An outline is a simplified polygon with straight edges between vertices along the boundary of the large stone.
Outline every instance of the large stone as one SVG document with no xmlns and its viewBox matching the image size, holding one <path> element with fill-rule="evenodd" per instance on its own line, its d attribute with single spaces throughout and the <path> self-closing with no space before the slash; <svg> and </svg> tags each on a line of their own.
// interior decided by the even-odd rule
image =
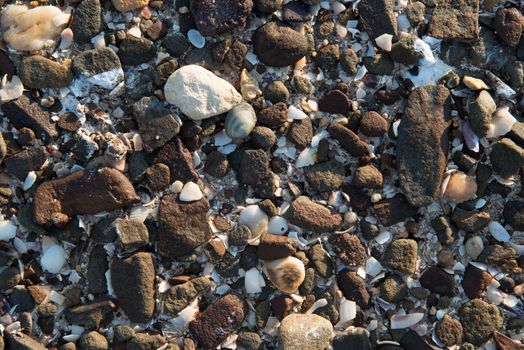
<svg viewBox="0 0 524 350">
<path fill-rule="evenodd" d="M 468 298 L 472 299 L 481 297 L 482 293 L 486 290 L 490 283 L 492 279 L 491 275 L 487 272 L 480 269 L 471 264 L 468 264 L 464 273 L 462 284 L 464 291 Z"/>
<path fill-rule="evenodd" d="M 498 306 L 486 302 L 480 299 L 473 299 L 462 306 L 459 311 L 460 319 L 462 326 L 465 340 L 475 345 L 479 346 L 486 342 L 492 336 L 494 331 L 501 329 L 503 325 L 503 318 Z"/>
<path fill-rule="evenodd" d="M 517 145 L 511 140 L 507 138 L 504 138 L 494 144 L 493 144 L 490 156 L 493 168 L 496 173 L 504 177 L 508 177 L 517 174 L 519 170 L 524 164 L 524 149 Z"/>
<path fill-rule="evenodd" d="M 82 42 L 88 42 L 94 36 L 99 33 L 102 27 L 101 5 L 99 0 L 83 0 L 77 7 L 71 24 L 71 28 L 74 34 L 75 41 Z"/>
<path fill-rule="evenodd" d="M 438 196 L 443 175 L 447 165 L 448 141 L 448 134 L 450 123 L 450 92 L 442 85 L 428 85 L 415 89 L 410 95 L 398 131 L 397 154 L 397 161 L 401 187 L 409 202 L 416 207 L 426 206 L 432 203 Z"/>
<path fill-rule="evenodd" d="M 149 321 L 153 315 L 155 304 L 155 288 L 154 284 L 155 276 L 155 270 L 151 254 L 143 252 L 139 252 L 125 259 L 114 258 L 110 266 L 111 284 L 116 295 L 121 309 L 125 312 L 127 316 L 132 322 L 145 323 Z"/>
<path fill-rule="evenodd" d="M 345 177 L 345 169 L 344 165 L 335 160 L 331 160 L 326 162 L 309 166 L 304 169 L 304 175 L 312 191 L 317 192 L 326 192 L 335 191 L 339 189 L 344 181 Z"/>
<path fill-rule="evenodd" d="M 164 256 L 174 258 L 186 255 L 193 252 L 195 248 L 206 242 L 212 237 L 212 233 L 209 227 L 207 219 L 207 211 L 210 209 L 209 204 L 205 197 L 197 201 L 191 202 L 180 202 L 177 195 L 166 195 L 161 200 L 159 212 L 159 226 L 158 249 L 160 254 Z"/>
<path fill-rule="evenodd" d="M 284 215 L 291 223 L 307 230 L 319 233 L 333 231 L 340 225 L 342 220 L 339 214 L 333 213 L 327 208 L 319 204 L 312 201 L 307 197 L 301 196 L 294 201 Z"/>
<path fill-rule="evenodd" d="M 403 195 L 400 194 L 390 199 L 385 199 L 373 205 L 375 212 L 380 223 L 384 226 L 390 226 L 396 224 L 409 218 L 417 214 L 417 208 L 412 206 Z"/>
<path fill-rule="evenodd" d="M 383 34 L 388 34 L 396 36 L 397 32 L 397 22 L 395 14 L 393 10 L 394 2 L 393 0 L 364 0 L 359 3 L 358 7 L 360 14 L 360 23 L 362 27 L 368 34 L 371 39 L 374 39 Z"/>
<path fill-rule="evenodd" d="M 491 96 L 486 90 L 482 90 L 477 97 L 470 100 L 468 104 L 468 111 L 470 124 L 473 131 L 480 137 L 484 137 L 486 136 L 490 126 L 492 118 L 492 114 L 495 112 L 496 108 L 495 102 Z"/>
<path fill-rule="evenodd" d="M 23 60 L 19 66 L 19 75 L 25 87 L 36 88 L 61 88 L 70 85 L 73 80 L 73 76 L 71 68 L 71 60 L 67 61 L 62 64 L 58 63 L 39 55 L 34 55 Z"/>
<path fill-rule="evenodd" d="M 139 199 L 132 185 L 124 174 L 114 168 L 100 168 L 80 171 L 58 179 L 45 182 L 38 187 L 34 196 L 34 218 L 35 222 L 42 225 L 50 221 L 54 214 L 59 213 L 71 216 L 81 214 L 94 214 L 103 211 L 113 211 L 138 201 Z"/>
<path fill-rule="evenodd" d="M 166 100 L 171 104 L 176 105 L 185 115 L 194 120 L 201 120 L 227 112 L 237 105 L 242 101 L 242 97 L 231 84 L 204 68 L 196 65 L 188 65 L 179 69 L 169 77 L 165 85 L 164 89 Z"/>
<path fill-rule="evenodd" d="M 366 288 L 365 280 L 355 272 L 347 270 L 343 270 L 338 273 L 337 278 L 337 284 L 342 292 L 346 299 L 354 301 L 361 309 L 366 309 L 369 303 L 370 297 L 369 293 Z"/>
<path fill-rule="evenodd" d="M 331 340 L 333 336 L 333 327 L 330 321 L 316 314 L 302 314 L 294 313 L 285 317 L 282 321 L 279 327 L 279 334 L 278 338 L 279 344 L 279 349 L 286 350 L 311 350 L 326 349 L 330 347 Z"/>
<path fill-rule="evenodd" d="M 306 55 L 308 50 L 308 42 L 306 37 L 285 24 L 279 22 L 271 21 L 258 28 L 252 38 L 254 51 L 260 61 L 269 66 L 282 67 L 288 66 L 293 64 Z"/>
<path fill-rule="evenodd" d="M 332 246 L 335 253 L 341 260 L 345 265 L 355 267 L 362 266 L 365 264 L 367 257 L 367 253 L 366 249 L 362 244 L 360 240 L 357 235 L 346 233 L 339 234 L 333 234 L 329 237 L 329 241 Z"/>
<path fill-rule="evenodd" d="M 23 333 L 19 332 L 17 333 L 13 333 L 5 332 L 5 337 L 7 349 L 18 350 L 46 350 L 46 347 L 40 342 Z"/>
<path fill-rule="evenodd" d="M 29 172 L 41 170 L 48 158 L 48 154 L 43 146 L 42 147 L 34 148 L 27 149 L 13 155 L 5 160 L 5 164 L 7 171 L 11 174 L 15 176 L 21 181 L 25 180 Z"/>
<path fill-rule="evenodd" d="M 210 36 L 216 35 L 223 32 L 244 26 L 253 8 L 253 4 L 252 0 L 190 0 L 190 9 L 196 25 L 198 29 L 203 35 Z"/>
<path fill-rule="evenodd" d="M 211 280 L 207 277 L 197 277 L 185 283 L 173 286 L 165 293 L 164 304 L 164 311 L 172 315 L 176 315 L 190 304 L 197 296 L 211 287 Z"/>
<path fill-rule="evenodd" d="M 116 69 L 121 69 L 121 64 L 118 56 L 111 48 L 103 48 L 83 51 L 74 57 L 72 69 L 75 76 L 93 76 Z"/>
<path fill-rule="evenodd" d="M 434 10 L 429 22 L 428 31 L 428 35 L 438 38 L 454 40 L 467 41 L 476 40 L 479 36 L 479 25 L 478 21 L 479 9 L 479 4 L 478 0 L 443 0 L 438 2 L 438 6 Z"/>
<path fill-rule="evenodd" d="M 359 136 L 353 132 L 353 131 L 339 123 L 335 123 L 328 128 L 330 135 L 340 143 L 341 147 L 351 154 L 350 155 L 358 157 L 366 155 L 369 153 L 368 146 L 364 141 L 360 140 Z"/>
<path fill-rule="evenodd" d="M 515 47 L 519 44 L 523 29 L 524 19 L 520 11 L 516 8 L 511 7 L 509 8 L 499 8 L 496 12 L 495 18 L 493 22 L 498 35 L 507 45 L 511 47 Z"/>
<path fill-rule="evenodd" d="M 389 244 L 383 258 L 383 265 L 395 271 L 400 271 L 408 273 L 413 273 L 416 271 L 417 253 L 418 247 L 417 242 L 411 239 L 397 239 Z"/>
</svg>

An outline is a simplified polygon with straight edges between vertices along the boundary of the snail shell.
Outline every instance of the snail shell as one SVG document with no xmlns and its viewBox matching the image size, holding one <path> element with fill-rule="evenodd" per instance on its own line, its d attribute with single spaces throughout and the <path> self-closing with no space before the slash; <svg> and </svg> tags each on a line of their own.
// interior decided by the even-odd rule
<svg viewBox="0 0 524 350">
<path fill-rule="evenodd" d="M 303 263 L 298 259 L 294 257 L 287 257 L 285 258 L 264 262 L 264 267 L 266 274 L 271 282 L 280 290 L 287 293 L 291 293 L 295 292 L 305 279 L 305 268 Z"/>
<path fill-rule="evenodd" d="M 225 131 L 227 135 L 233 139 L 242 139 L 246 137 L 251 133 L 255 126 L 257 121 L 255 112 L 251 105 L 247 103 L 243 102 L 232 109 L 228 113 L 225 122 Z"/>
</svg>

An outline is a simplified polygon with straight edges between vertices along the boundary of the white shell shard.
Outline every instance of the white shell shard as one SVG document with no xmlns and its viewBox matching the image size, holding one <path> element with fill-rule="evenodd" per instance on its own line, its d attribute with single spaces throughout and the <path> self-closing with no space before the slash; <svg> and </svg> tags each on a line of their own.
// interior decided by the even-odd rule
<svg viewBox="0 0 524 350">
<path fill-rule="evenodd" d="M 18 76 L 13 76 L 9 82 L 6 74 L 2 79 L 0 91 L 0 101 L 4 102 L 16 99 L 22 95 L 24 90 L 23 84 Z"/>
<path fill-rule="evenodd" d="M 187 202 L 201 200 L 199 199 L 203 198 L 203 194 L 198 185 L 193 182 L 190 181 L 185 184 L 180 193 L 179 198 L 182 201 Z"/>
<path fill-rule="evenodd" d="M 65 263 L 65 255 L 66 255 L 65 251 L 59 244 L 54 244 L 45 249 L 40 261 L 40 264 L 43 270 L 47 271 L 54 274 L 59 273 Z"/>
<path fill-rule="evenodd" d="M 382 270 L 383 268 L 381 264 L 378 260 L 373 257 L 371 257 L 367 259 L 365 267 L 366 271 L 367 274 L 373 277 L 377 276 Z"/>
<path fill-rule="evenodd" d="M 175 105 L 185 114 L 193 120 L 200 120 L 212 117 L 229 111 L 242 101 L 242 97 L 230 83 L 220 78 L 208 70 L 197 65 L 188 65 L 179 69 L 170 76 L 165 84 L 164 91 L 166 99 L 169 103 Z"/>
<path fill-rule="evenodd" d="M 203 48 L 205 45 L 206 40 L 205 39 L 199 31 L 194 29 L 190 29 L 187 34 L 188 38 L 192 45 L 196 47 L 197 48 Z"/>
<path fill-rule="evenodd" d="M 257 237 L 266 232 L 268 228 L 268 216 L 262 211 L 258 205 L 249 205 L 241 212 L 239 217 L 238 224 L 247 226 L 251 231 L 253 235 L 253 238 Z"/>
<path fill-rule="evenodd" d="M 391 318 L 391 329 L 401 329 L 408 328 L 413 326 L 419 322 L 424 318 L 424 313 L 410 313 L 412 314 L 402 315 L 393 315 Z"/>
<path fill-rule="evenodd" d="M 69 21 L 70 14 L 63 13 L 58 7 L 52 6 L 40 6 L 30 9 L 26 6 L 20 5 L 8 5 L 2 12 L 0 20 L 0 28 L 3 33 L 3 38 L 14 50 L 21 51 L 34 51 L 43 49 L 45 46 L 54 44 L 62 31 Z"/>
<path fill-rule="evenodd" d="M 479 140 L 478 136 L 474 133 L 468 121 L 462 123 L 462 130 L 465 142 L 469 149 L 475 152 L 479 152 L 480 148 Z"/>
<path fill-rule="evenodd" d="M 245 283 L 245 288 L 247 293 L 250 294 L 260 293 L 265 285 L 264 278 L 256 267 L 254 267 L 247 271 L 246 272 L 244 277 Z"/>
<path fill-rule="evenodd" d="M 284 218 L 280 216 L 275 216 L 270 219 L 267 232 L 271 234 L 282 235 L 287 232 L 288 228 L 287 220 Z"/>
<path fill-rule="evenodd" d="M 60 35 L 61 36 L 60 47 L 59 45 L 60 50 L 64 50 L 70 47 L 73 42 L 73 38 L 74 34 L 72 30 L 69 28 L 65 28 Z"/>
<path fill-rule="evenodd" d="M 355 302 L 351 300 L 347 300 L 346 298 L 342 297 L 341 302 L 340 300 L 339 313 L 340 317 L 338 322 L 335 327 L 344 327 L 344 324 L 356 318 L 357 311 L 357 307 Z"/>
<path fill-rule="evenodd" d="M 378 47 L 383 50 L 387 52 L 391 51 L 392 45 L 392 40 L 393 36 L 391 34 L 387 34 L 385 33 L 376 38 L 375 41 Z"/>
<path fill-rule="evenodd" d="M 505 228 L 499 223 L 495 221 L 492 221 L 489 225 L 489 230 L 492 236 L 497 240 L 501 242 L 507 242 L 509 241 L 511 237 Z"/>
<path fill-rule="evenodd" d="M 495 138 L 507 134 L 513 127 L 513 126 L 517 121 L 512 115 L 509 111 L 509 107 L 505 106 L 497 109 L 493 115 L 492 121 L 488 130 L 487 135 L 488 138 Z"/>
<path fill-rule="evenodd" d="M 222 131 L 214 135 L 214 142 L 215 146 L 223 146 L 228 144 L 231 143 L 232 139 L 224 132 L 226 131 Z"/>
<path fill-rule="evenodd" d="M 308 147 L 302 151 L 299 155 L 295 164 L 296 168 L 300 168 L 315 164 L 315 160 L 316 150 L 315 148 Z"/>
<path fill-rule="evenodd" d="M 16 236 L 17 228 L 18 227 L 11 222 L 12 221 L 6 220 L 2 220 L 4 221 L 0 221 L 0 241 L 8 241 Z"/>
<path fill-rule="evenodd" d="M 23 190 L 26 191 L 32 187 L 35 182 L 37 177 L 35 172 L 34 171 L 30 171 L 32 172 L 29 172 L 24 181 L 23 186 Z"/>
<path fill-rule="evenodd" d="M 303 119 L 308 118 L 307 114 L 295 107 L 296 106 L 291 105 L 288 109 L 288 119 L 295 120 L 299 120 Z"/>
</svg>

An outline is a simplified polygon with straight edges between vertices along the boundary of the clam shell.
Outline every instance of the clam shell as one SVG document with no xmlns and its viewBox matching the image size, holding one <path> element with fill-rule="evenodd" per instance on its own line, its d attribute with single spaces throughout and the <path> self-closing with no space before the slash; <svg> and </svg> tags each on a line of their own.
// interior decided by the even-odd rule
<svg viewBox="0 0 524 350">
<path fill-rule="evenodd" d="M 305 279 L 305 268 L 303 263 L 298 259 L 294 257 L 286 257 L 286 258 L 269 261 L 264 261 L 264 269 L 270 281 L 280 290 L 287 293 L 291 293 L 295 292 Z"/>
<path fill-rule="evenodd" d="M 257 120 L 255 112 L 251 106 L 247 103 L 241 103 L 228 112 L 225 122 L 225 131 L 227 135 L 233 139 L 242 139 L 246 137 L 251 133 L 254 128 L 256 124 Z"/>
</svg>

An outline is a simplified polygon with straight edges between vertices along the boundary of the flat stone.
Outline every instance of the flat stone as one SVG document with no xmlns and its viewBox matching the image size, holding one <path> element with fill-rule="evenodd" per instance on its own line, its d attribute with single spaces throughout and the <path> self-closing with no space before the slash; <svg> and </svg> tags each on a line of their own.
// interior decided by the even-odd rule
<svg viewBox="0 0 524 350">
<path fill-rule="evenodd" d="M 71 29 L 74 34 L 74 40 L 81 43 L 90 41 L 91 38 L 99 33 L 102 27 L 102 14 L 101 5 L 99 0 L 83 0 L 76 8 L 73 19 L 71 23 Z"/>
<path fill-rule="evenodd" d="M 393 270 L 397 270 L 408 273 L 413 273 L 416 271 L 417 253 L 418 247 L 416 241 L 409 239 L 398 239 L 391 242 L 387 248 L 383 258 L 383 264 L 384 266 Z"/>
<path fill-rule="evenodd" d="M 141 8 L 148 5 L 149 1 L 150 0 L 112 0 L 112 3 L 115 9 L 120 12 L 126 12 Z"/>
<path fill-rule="evenodd" d="M 284 258 L 290 256 L 296 252 L 295 245 L 293 240 L 285 236 L 281 236 L 267 233 L 261 236 L 257 251 L 258 258 L 264 260 L 274 260 Z"/>
<path fill-rule="evenodd" d="M 412 206 L 403 195 L 399 194 L 390 199 L 385 199 L 373 205 L 375 212 L 380 223 L 384 226 L 390 226 L 407 219 L 417 214 L 418 211 L 417 208 Z"/>
<path fill-rule="evenodd" d="M 304 168 L 304 175 L 311 190 L 315 192 L 328 192 L 338 190 L 344 182 L 345 176 L 345 169 L 344 165 L 335 160 L 331 160 L 326 162 L 309 166 Z"/>
<path fill-rule="evenodd" d="M 522 166 L 524 165 L 524 149 L 520 147 L 511 140 L 507 138 L 504 138 L 492 145 L 492 148 L 490 156 L 493 168 L 496 173 L 504 177 L 508 177 L 517 174 Z"/>
<path fill-rule="evenodd" d="M 195 248 L 205 243 L 212 237 L 212 233 L 209 227 L 207 219 L 207 212 L 210 208 L 207 200 L 205 197 L 197 201 L 191 202 L 182 202 L 178 200 L 178 195 L 166 195 L 161 199 L 159 213 L 159 227 L 158 248 L 160 253 L 164 256 L 174 258 L 186 255 L 193 252 Z"/>
<path fill-rule="evenodd" d="M 153 316 L 155 305 L 155 288 L 154 284 L 155 276 L 155 270 L 151 254 L 143 252 L 139 252 L 127 258 L 123 259 L 114 258 L 110 264 L 111 283 L 118 300 L 119 306 L 126 314 L 130 321 L 140 323 L 147 323 Z"/>
<path fill-rule="evenodd" d="M 118 235 L 121 242 L 125 249 L 135 249 L 147 245 L 149 242 L 149 233 L 146 225 L 139 221 L 127 220 L 118 218 L 114 221 L 113 225 Z"/>
<path fill-rule="evenodd" d="M 464 333 L 464 340 L 473 344 L 479 346 L 486 342 L 492 336 L 494 331 L 501 329 L 503 325 L 503 317 L 497 306 L 486 302 L 480 299 L 473 299 L 462 306 L 459 311 L 460 320 Z"/>
<path fill-rule="evenodd" d="M 74 57 L 72 69 L 74 74 L 77 76 L 93 76 L 116 69 L 121 69 L 120 59 L 112 49 L 105 47 L 107 48 L 103 48 L 83 51 Z"/>
<path fill-rule="evenodd" d="M 197 183 L 199 178 L 196 172 L 191 154 L 187 149 L 179 138 L 176 137 L 162 147 L 154 158 L 152 163 L 161 163 L 165 164 L 169 167 L 171 176 L 171 182 L 178 180 L 184 183 L 191 181 Z"/>
<path fill-rule="evenodd" d="M 70 216 L 81 214 L 94 214 L 103 211 L 113 211 L 138 201 L 139 199 L 132 185 L 124 174 L 114 168 L 99 168 L 80 171 L 58 179 L 45 182 L 37 187 L 34 197 L 34 219 L 36 223 L 42 225 L 51 220 L 54 213 L 61 213 Z"/>
<path fill-rule="evenodd" d="M 429 22 L 428 31 L 428 35 L 437 38 L 464 41 L 471 41 L 479 38 L 479 25 L 478 21 L 479 11 L 479 4 L 478 0 L 442 0 L 434 10 Z"/>
<path fill-rule="evenodd" d="M 487 212 L 479 211 L 471 211 L 465 210 L 459 207 L 456 207 L 453 212 L 451 218 L 452 220 L 459 229 L 463 229 L 467 232 L 476 232 L 488 225 L 491 220 L 491 216 Z"/>
<path fill-rule="evenodd" d="M 66 310 L 65 315 L 67 321 L 73 324 L 84 326 L 88 329 L 97 329 L 103 323 L 109 320 L 112 315 L 112 311 L 118 307 L 110 300 L 104 300 L 102 301 L 97 301 L 73 307 Z"/>
<path fill-rule="evenodd" d="M 393 0 L 381 0 L 377 1 L 371 0 L 364 0 L 359 3 L 358 7 L 360 15 L 360 24 L 362 27 L 368 34 L 371 39 L 374 39 L 383 34 L 389 34 L 395 36 L 397 35 L 397 22 L 395 14 L 393 11 Z"/>
<path fill-rule="evenodd" d="M 338 141 L 343 149 L 350 153 L 350 155 L 358 157 L 369 154 L 368 145 L 358 137 L 358 135 L 348 128 L 338 123 L 336 123 L 331 125 L 328 129 L 331 136 Z"/>
<path fill-rule="evenodd" d="M 204 36 L 211 36 L 231 30 L 243 27 L 253 8 L 253 4 L 252 0 L 190 0 L 189 7 L 198 29 Z"/>
<path fill-rule="evenodd" d="M 397 153 L 397 162 L 401 187 L 408 200 L 413 206 L 420 207 L 430 205 L 439 195 L 442 178 L 447 165 L 448 141 L 448 134 L 450 123 L 450 95 L 448 89 L 440 85 L 426 85 L 411 92 L 398 130 Z"/>
<path fill-rule="evenodd" d="M 200 294 L 207 290 L 211 287 L 211 280 L 207 277 L 197 277 L 185 283 L 171 287 L 164 295 L 164 311 L 172 315 L 176 315 L 185 308 Z"/>
<path fill-rule="evenodd" d="M 31 101 L 27 96 L 23 95 L 16 100 L 3 104 L 1 108 L 5 115 L 18 130 L 24 127 L 28 127 L 34 131 L 37 138 L 43 137 L 48 141 L 58 136 L 58 132 L 54 123 L 52 123 L 49 113 L 41 109 L 38 103 Z"/>
<path fill-rule="evenodd" d="M 232 333 L 236 331 L 243 321 L 247 313 L 247 309 L 244 301 L 236 295 L 228 294 L 207 307 L 197 318 L 190 322 L 189 326 L 189 330 L 193 337 L 201 348 L 207 349 L 214 348 L 220 344 Z"/>
<path fill-rule="evenodd" d="M 312 350 L 325 349 L 330 347 L 331 340 L 333 336 L 333 327 L 330 321 L 318 315 L 312 314 L 303 314 L 293 313 L 283 319 L 279 327 L 278 339 L 281 349 L 290 350 Z"/>
<path fill-rule="evenodd" d="M 475 134 L 481 138 L 486 136 L 492 121 L 492 116 L 496 109 L 497 108 L 495 102 L 491 96 L 486 90 L 482 90 L 477 97 L 470 100 L 468 104 L 468 109 L 469 119 L 471 127 Z"/>
<path fill-rule="evenodd" d="M 319 233 L 333 231 L 340 225 L 342 220 L 339 214 L 333 213 L 327 208 L 310 200 L 308 197 L 302 196 L 294 200 L 289 208 L 284 215 L 291 223 L 307 230 Z"/>
<path fill-rule="evenodd" d="M 48 158 L 48 154 L 43 146 L 42 147 L 34 148 L 27 149 L 13 155 L 5 160 L 5 165 L 8 172 L 16 177 L 21 181 L 25 180 L 29 172 L 41 170 Z"/>
<path fill-rule="evenodd" d="M 62 64 L 53 61 L 39 55 L 36 55 L 25 58 L 20 64 L 18 73 L 25 87 L 36 88 L 60 88 L 65 87 L 71 84 L 73 80 L 73 76 L 71 68 L 71 61 L 66 61 Z"/>
</svg>

